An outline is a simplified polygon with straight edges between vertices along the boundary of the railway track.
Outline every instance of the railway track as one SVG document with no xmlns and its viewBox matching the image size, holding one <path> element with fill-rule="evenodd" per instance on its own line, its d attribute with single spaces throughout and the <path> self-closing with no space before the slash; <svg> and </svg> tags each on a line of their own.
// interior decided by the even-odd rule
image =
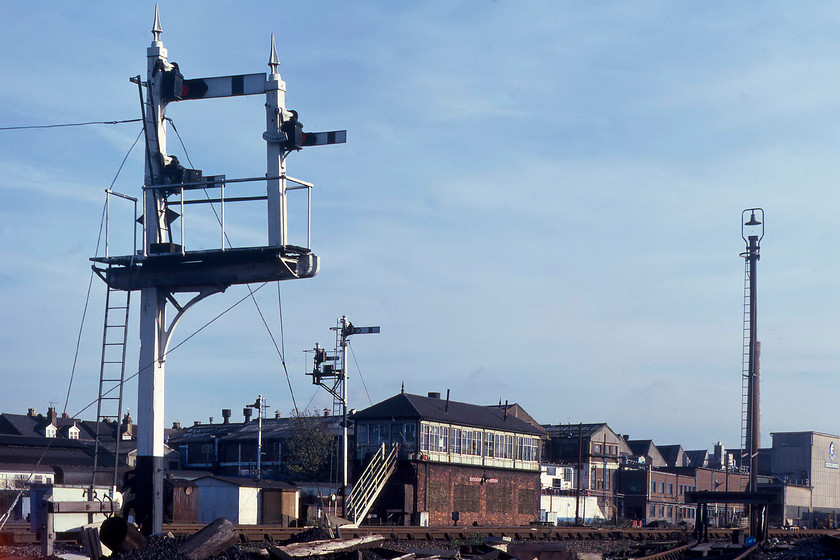
<svg viewBox="0 0 840 560">
<path fill-rule="evenodd" d="M 478 539 L 507 537 L 517 541 L 552 541 L 623 540 L 641 542 L 652 542 L 684 539 L 691 537 L 679 529 L 637 528 L 555 527 L 538 526 L 502 527 L 478 527 L 472 526 L 444 527 L 368 526 L 354 528 L 342 528 L 339 532 L 343 538 L 352 538 L 375 534 L 381 535 L 393 541 L 474 541 Z M 237 525 L 241 542 L 275 542 L 284 541 L 307 529 L 272 525 Z M 31 544 L 38 542 L 36 534 L 31 532 L 28 522 L 8 522 L 0 533 L 0 544 L 12 545 Z M 788 541 L 813 538 L 836 539 L 840 549 L 840 537 L 837 530 L 812 529 L 792 531 L 770 529 L 769 537 Z M 205 526 L 200 523 L 164 524 L 163 530 L 178 536 L 190 536 Z M 732 541 L 732 529 L 709 529 L 709 539 L 717 541 Z M 676 560 L 675 548 L 649 557 L 655 560 Z M 59 540 L 76 540 L 77 536 L 72 534 L 57 534 Z"/>
<path fill-rule="evenodd" d="M 355 528 L 342 527 L 339 531 L 342 537 L 349 538 L 378 534 L 395 541 L 427 541 L 431 540 L 468 541 L 477 538 L 496 538 L 507 537 L 518 541 L 541 540 L 606 540 L 661 541 L 687 538 L 691 535 L 678 528 L 614 528 L 523 526 L 513 527 L 440 526 L 434 527 L 397 526 L 364 526 Z M 307 528 L 288 528 L 271 525 L 237 525 L 242 542 L 284 541 Z M 831 534 L 837 534 L 837 530 L 808 529 L 793 532 L 779 529 L 770 531 L 769 536 L 786 540 L 816 538 Z M 205 525 L 197 524 L 164 524 L 164 532 L 171 532 L 178 536 L 190 535 L 201 529 Z M 715 529 L 709 528 L 709 539 L 719 541 L 731 541 L 733 529 Z"/>
</svg>

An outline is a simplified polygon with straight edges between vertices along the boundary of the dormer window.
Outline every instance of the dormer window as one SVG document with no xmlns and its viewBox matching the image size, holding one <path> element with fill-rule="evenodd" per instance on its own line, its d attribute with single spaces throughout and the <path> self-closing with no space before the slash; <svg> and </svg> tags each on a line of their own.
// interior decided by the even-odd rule
<svg viewBox="0 0 840 560">
<path fill-rule="evenodd" d="M 80 432 L 79 428 L 74 425 L 68 429 L 68 438 L 71 439 L 75 439 L 75 440 L 79 439 Z"/>
<path fill-rule="evenodd" d="M 56 436 L 57 430 L 55 426 L 51 425 L 47 425 L 45 429 L 45 437 L 50 438 L 55 438 Z"/>
</svg>

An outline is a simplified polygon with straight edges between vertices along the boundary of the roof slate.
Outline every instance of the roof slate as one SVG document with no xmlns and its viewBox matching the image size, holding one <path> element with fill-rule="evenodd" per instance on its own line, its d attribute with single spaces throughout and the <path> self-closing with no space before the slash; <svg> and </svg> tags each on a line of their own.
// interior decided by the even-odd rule
<svg viewBox="0 0 840 560">
<path fill-rule="evenodd" d="M 542 426 L 551 438 L 575 438 L 579 437 L 588 438 L 597 433 L 604 428 L 609 426 L 605 423 L 592 423 L 588 424 L 569 424 L 547 425 Z"/>
<path fill-rule="evenodd" d="M 546 433 L 541 427 L 535 426 L 517 418 L 512 414 L 505 414 L 504 408 L 490 407 L 405 393 L 401 393 L 356 413 L 353 417 L 353 421 L 362 420 L 387 419 L 391 420 L 404 419 L 436 421 L 474 427 L 488 428 L 503 431 L 532 434 L 543 437 Z"/>
</svg>

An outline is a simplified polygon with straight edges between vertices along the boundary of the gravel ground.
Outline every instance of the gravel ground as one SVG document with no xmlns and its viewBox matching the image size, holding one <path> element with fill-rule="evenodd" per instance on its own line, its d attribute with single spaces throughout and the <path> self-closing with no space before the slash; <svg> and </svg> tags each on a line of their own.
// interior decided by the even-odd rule
<svg viewBox="0 0 840 560">
<path fill-rule="evenodd" d="M 41 555 L 40 543 L 33 545 L 7 546 L 0 546 L 0 559 L 5 560 L 43 560 L 46 558 Z M 57 543 L 54 547 L 54 554 L 84 554 L 82 546 L 73 544 Z M 57 560 L 59 556 L 46 557 L 50 560 Z"/>
<path fill-rule="evenodd" d="M 821 543 L 819 539 L 807 539 L 787 542 L 773 541 L 755 556 L 755 560 L 809 560 L 836 559 L 840 558 L 840 551 L 828 547 Z M 602 553 L 607 558 L 627 558 L 633 556 L 634 549 L 639 543 L 628 541 L 614 541 L 571 540 L 563 542 L 570 553 L 587 552 Z M 177 546 L 182 539 L 176 539 L 157 536 L 151 538 L 151 545 L 143 550 L 113 556 L 114 560 L 184 560 L 183 556 L 177 553 Z M 476 541 L 466 542 L 440 541 L 385 541 L 383 548 L 404 552 L 410 549 L 456 550 L 463 544 L 480 544 Z M 266 543 L 249 543 L 233 547 L 213 560 L 267 560 Z M 46 559 L 40 555 L 40 545 L 28 545 L 24 546 L 0 546 L 0 560 L 60 560 L 55 555 Z M 55 547 L 55 554 L 85 554 L 81 546 L 58 543 Z M 365 554 L 369 560 L 376 560 L 372 555 Z M 314 538 L 322 535 L 309 535 Z"/>
</svg>

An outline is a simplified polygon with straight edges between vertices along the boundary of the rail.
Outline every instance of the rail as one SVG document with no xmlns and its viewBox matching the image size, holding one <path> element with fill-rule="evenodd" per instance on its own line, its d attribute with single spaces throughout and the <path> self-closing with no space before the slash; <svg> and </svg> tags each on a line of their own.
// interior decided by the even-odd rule
<svg viewBox="0 0 840 560">
<path fill-rule="evenodd" d="M 612 528 L 557 526 L 439 526 L 431 527 L 380 525 L 364 525 L 359 527 L 346 526 L 339 529 L 342 538 L 354 538 L 374 534 L 380 534 L 393 541 L 454 540 L 469 540 L 475 537 L 509 537 L 516 540 L 569 540 L 573 541 L 594 540 L 666 541 L 686 537 L 690 534 L 678 528 Z M 274 525 L 238 525 L 241 540 L 254 541 L 284 541 L 310 527 L 282 527 Z M 809 529 L 793 532 L 777 529 L 771 529 L 769 537 L 799 540 L 837 534 L 837 530 Z M 164 532 L 171 532 L 177 536 L 187 536 L 203 528 L 204 524 L 196 523 L 179 523 L 175 524 L 164 524 Z M 734 529 L 713 529 L 709 530 L 709 538 L 714 540 L 731 541 Z"/>
<path fill-rule="evenodd" d="M 478 527 L 472 526 L 438 527 L 394 526 L 378 526 L 346 527 L 340 529 L 341 537 L 348 538 L 377 534 L 394 541 L 459 540 L 465 541 L 477 537 L 509 537 L 518 541 L 541 540 L 576 541 L 591 540 L 625 540 L 643 542 L 673 540 L 677 534 L 684 536 L 683 532 L 675 528 L 668 529 L 644 528 L 607 528 L 562 526 L 552 527 L 537 526 L 499 527 Z M 284 527 L 276 525 L 236 525 L 242 542 L 278 542 L 287 540 L 310 527 Z M 0 534 L 0 544 L 31 544 L 37 541 L 36 534 L 30 531 L 30 523 L 22 521 L 8 522 Z M 804 529 L 797 531 L 789 531 L 781 529 L 771 529 L 768 537 L 792 540 L 800 540 L 837 537 L 837 529 Z M 189 536 L 204 528 L 206 523 L 164 523 L 163 532 L 170 532 L 176 536 Z M 731 541 L 733 529 L 710 529 L 709 536 L 713 540 Z M 76 533 L 57 533 L 57 541 L 77 540 Z"/>
</svg>

